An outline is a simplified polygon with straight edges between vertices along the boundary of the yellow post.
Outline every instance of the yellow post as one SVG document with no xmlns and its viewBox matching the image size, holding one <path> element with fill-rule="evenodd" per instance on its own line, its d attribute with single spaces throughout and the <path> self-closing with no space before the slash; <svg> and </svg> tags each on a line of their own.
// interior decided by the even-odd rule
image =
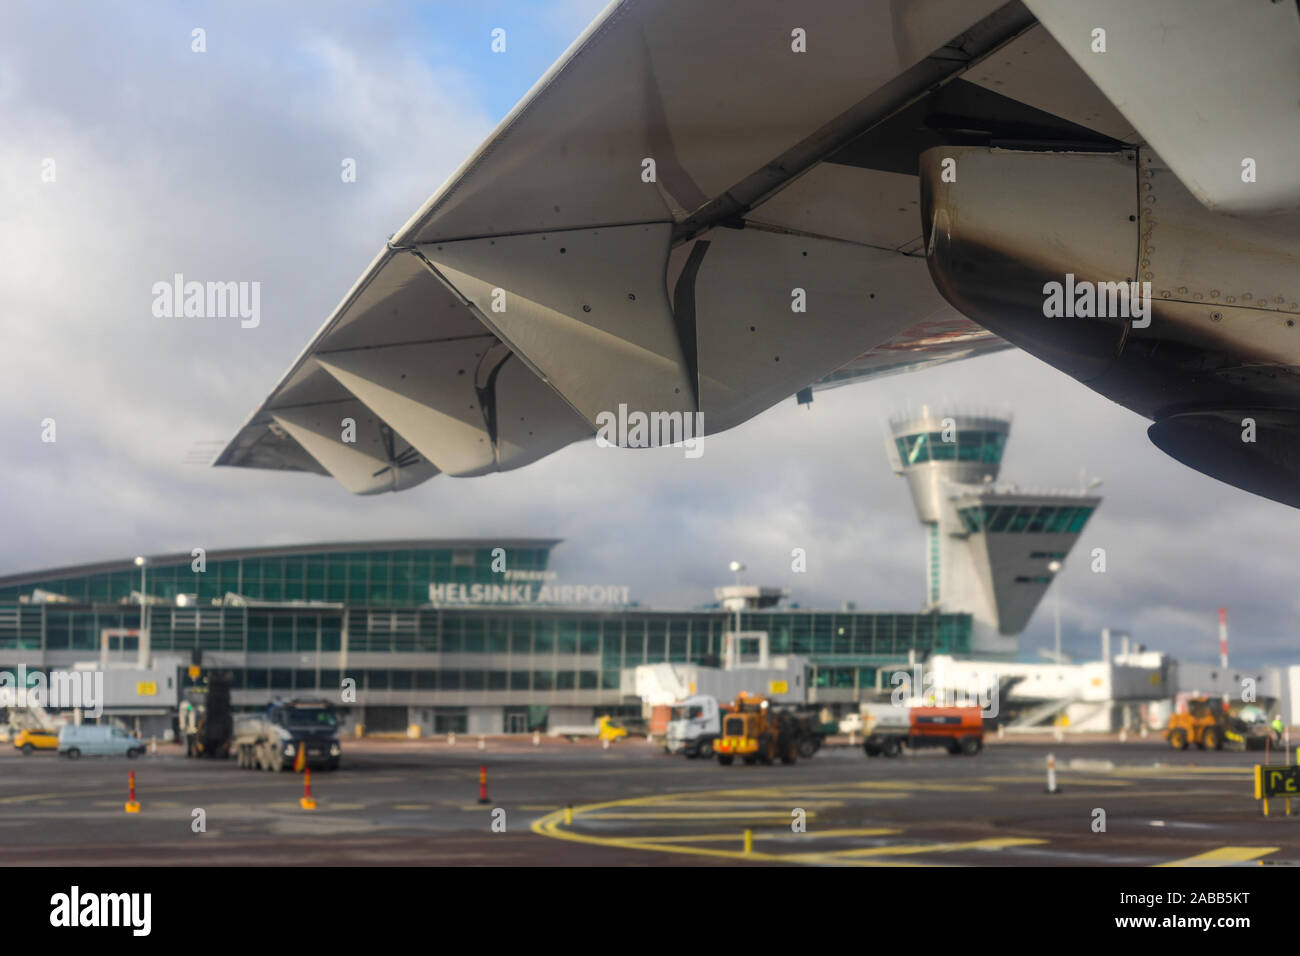
<svg viewBox="0 0 1300 956">
<path fill-rule="evenodd" d="M 573 813 L 571 805 L 566 805 L 564 813 L 565 823 L 566 826 L 571 826 L 573 821 Z"/>
<path fill-rule="evenodd" d="M 753 835 L 751 829 L 744 829 L 744 848 L 743 850 L 744 854 L 748 855 L 752 853 L 753 843 Z"/>
</svg>

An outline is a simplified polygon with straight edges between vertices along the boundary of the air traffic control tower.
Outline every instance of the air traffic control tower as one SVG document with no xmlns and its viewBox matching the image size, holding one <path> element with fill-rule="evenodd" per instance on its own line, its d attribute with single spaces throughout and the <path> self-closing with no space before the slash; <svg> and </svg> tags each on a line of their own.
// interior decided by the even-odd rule
<svg viewBox="0 0 1300 956">
<path fill-rule="evenodd" d="M 890 421 L 887 448 L 895 473 L 906 476 L 918 515 L 926 530 L 927 610 L 970 613 L 973 618 L 971 653 L 981 657 L 1012 657 L 1018 652 L 1018 638 L 1101 499 L 1079 492 L 1028 493 L 997 481 L 1003 453 L 1010 429 L 1010 419 L 986 414 L 933 413 L 923 406 L 919 415 L 898 416 Z"/>
</svg>

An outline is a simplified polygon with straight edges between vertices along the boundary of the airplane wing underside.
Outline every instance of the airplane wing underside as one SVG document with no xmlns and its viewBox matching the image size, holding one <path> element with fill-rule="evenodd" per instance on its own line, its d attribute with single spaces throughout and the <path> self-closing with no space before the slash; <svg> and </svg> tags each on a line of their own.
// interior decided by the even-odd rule
<svg viewBox="0 0 1300 956">
<path fill-rule="evenodd" d="M 436 474 L 471 476 L 520 467 L 591 434 L 620 409 L 701 415 L 705 432 L 729 429 L 806 387 L 820 388 L 996 351 L 1012 344 L 958 312 L 931 279 L 921 189 L 921 154 L 937 146 L 1113 153 L 1148 145 L 1130 120 L 1160 113 L 1155 94 L 1126 98 L 1071 45 L 1070 6 L 1049 1 L 943 0 L 790 3 L 774 0 L 702 4 L 695 0 L 623 0 L 606 9 L 479 148 L 393 237 L 215 464 L 329 473 L 356 494 L 403 489 Z M 1204 203 L 1256 202 L 1221 193 L 1203 177 Z M 1156 127 L 1172 148 L 1187 131 L 1165 120 Z M 1190 160 L 1175 171 L 1188 183 L 1201 173 Z"/>
</svg>

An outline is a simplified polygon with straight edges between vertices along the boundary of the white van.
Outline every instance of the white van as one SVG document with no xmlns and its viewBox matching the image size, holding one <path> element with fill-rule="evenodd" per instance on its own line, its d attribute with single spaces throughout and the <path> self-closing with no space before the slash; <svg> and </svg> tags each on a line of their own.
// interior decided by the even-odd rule
<svg viewBox="0 0 1300 956">
<path fill-rule="evenodd" d="M 63 726 L 59 734 L 58 753 L 74 760 L 82 756 L 100 755 L 138 757 L 144 752 L 144 746 L 138 738 L 117 727 L 106 725 L 85 725 L 77 726 L 71 724 Z"/>
</svg>

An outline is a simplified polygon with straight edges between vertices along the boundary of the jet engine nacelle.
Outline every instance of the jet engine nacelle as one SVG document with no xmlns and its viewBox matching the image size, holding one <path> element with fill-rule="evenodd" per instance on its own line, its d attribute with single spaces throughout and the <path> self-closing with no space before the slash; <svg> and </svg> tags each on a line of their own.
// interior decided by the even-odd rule
<svg viewBox="0 0 1300 956">
<path fill-rule="evenodd" d="M 1148 434 L 1160 449 L 1203 473 L 1267 497 L 1300 507 L 1300 222 L 1296 215 L 1243 219 L 1205 210 L 1153 153 L 1133 148 L 1115 152 L 1046 152 L 977 147 L 937 147 L 921 155 L 922 211 L 929 271 L 941 294 L 966 316 L 1115 401 L 1155 421 Z"/>
</svg>

